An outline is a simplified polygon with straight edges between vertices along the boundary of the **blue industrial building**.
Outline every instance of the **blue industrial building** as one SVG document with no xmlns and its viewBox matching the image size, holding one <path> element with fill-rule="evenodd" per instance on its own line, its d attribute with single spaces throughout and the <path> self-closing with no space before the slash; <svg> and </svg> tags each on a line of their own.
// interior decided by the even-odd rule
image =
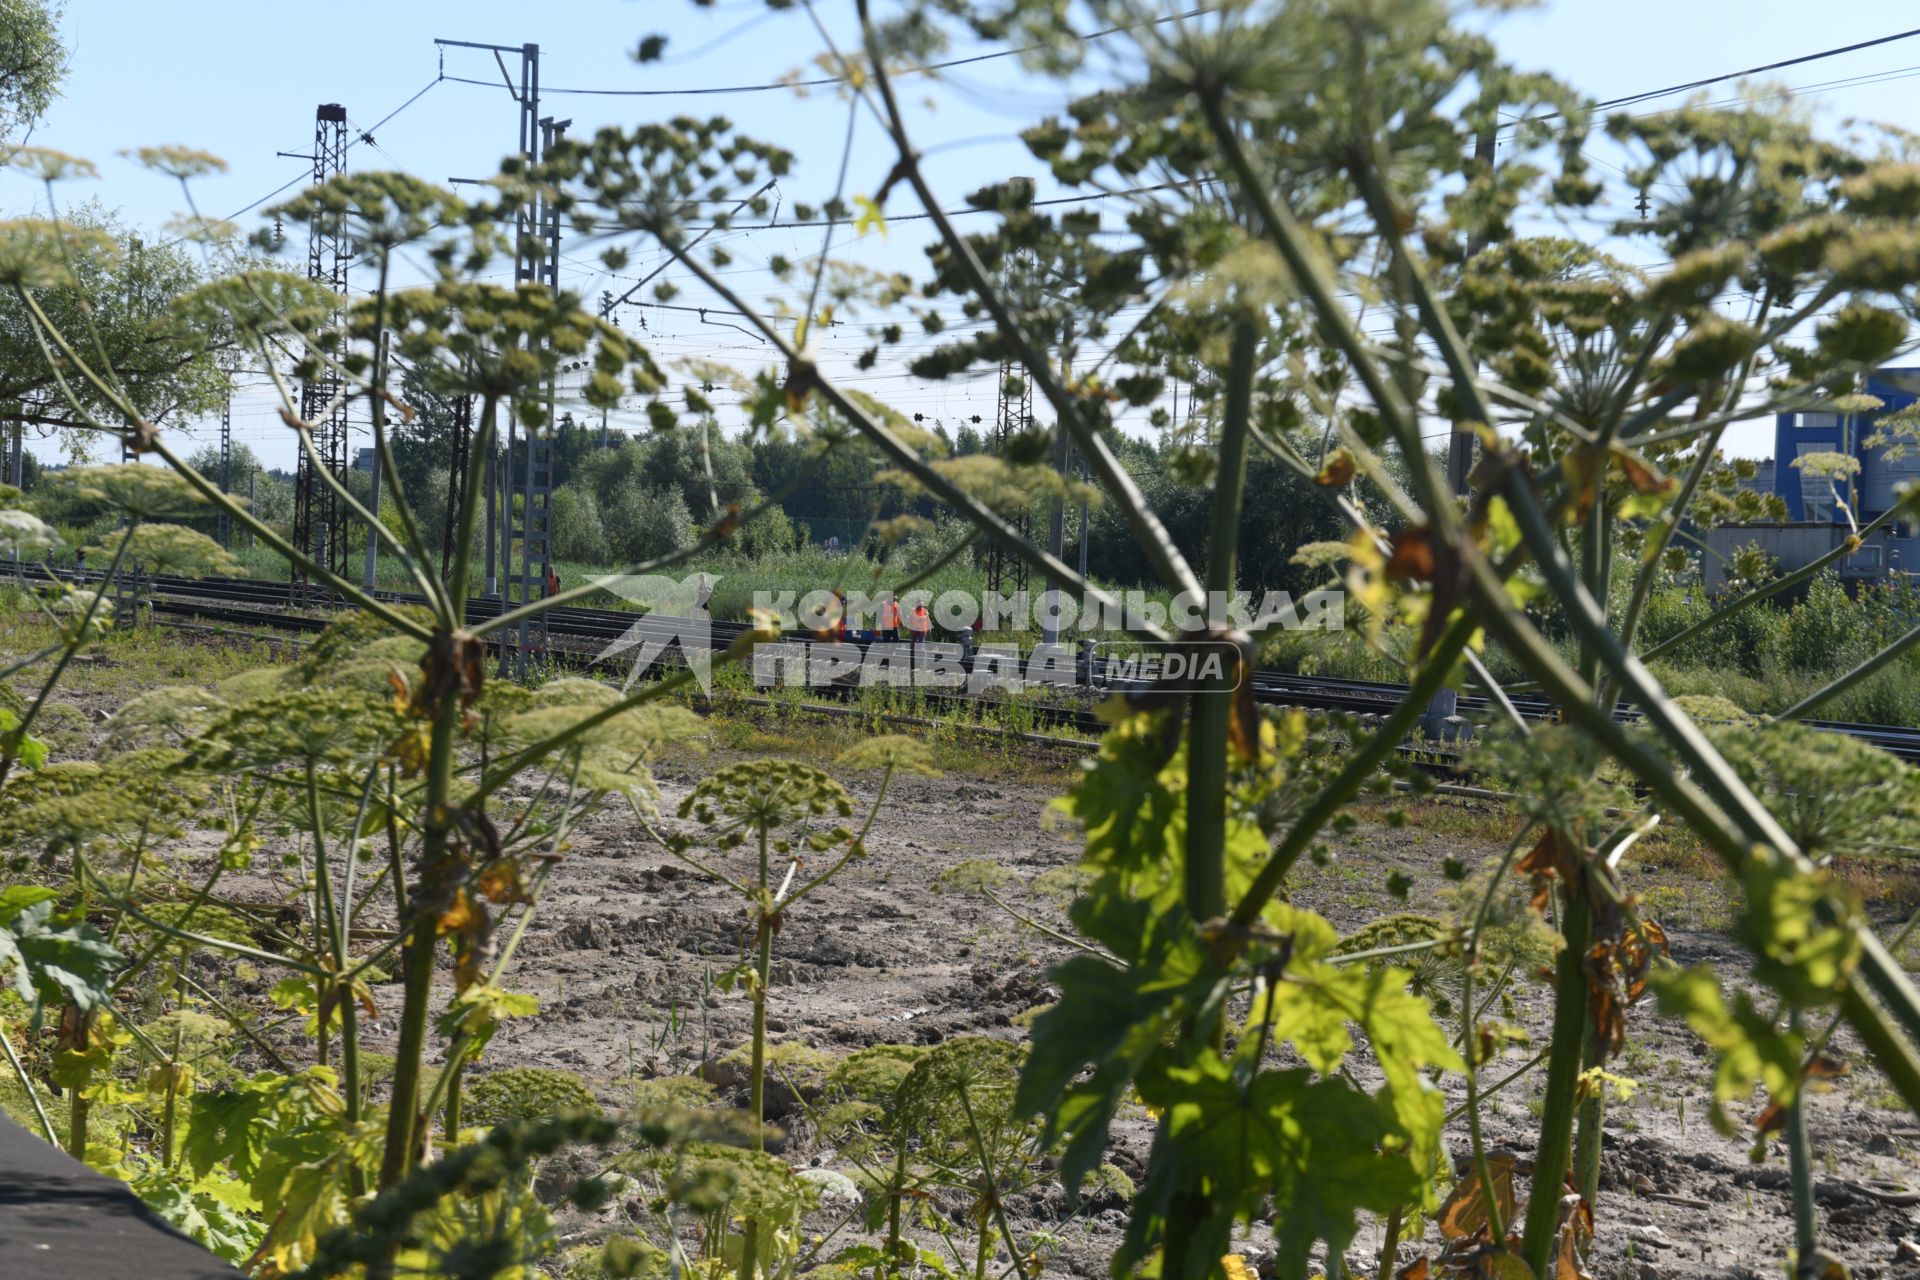
<svg viewBox="0 0 1920 1280">
<path fill-rule="evenodd" d="M 1790 572 L 1838 546 L 1851 532 L 1845 513 L 1838 508 L 1835 490 L 1851 509 L 1855 523 L 1863 526 L 1895 505 L 1905 487 L 1920 482 L 1920 447 L 1909 448 L 1902 457 L 1889 457 L 1886 448 L 1868 445 L 1881 417 L 1920 401 L 1920 368 L 1881 369 L 1869 379 L 1864 390 L 1883 404 L 1871 412 L 1855 414 L 1798 410 L 1777 415 L 1774 460 L 1760 467 L 1752 487 L 1778 494 L 1787 505 L 1787 523 L 1726 526 L 1707 531 L 1704 541 L 1712 552 L 1702 563 L 1709 590 L 1716 590 L 1721 576 L 1717 558 L 1750 543 L 1758 544 Z M 1920 571 L 1920 529 L 1897 523 L 1877 532 L 1837 566 L 1844 580 L 1866 580 Z M 1861 470 L 1851 478 L 1809 475 L 1793 462 L 1809 454 L 1837 452 L 1857 459 Z"/>
<path fill-rule="evenodd" d="M 1883 449 L 1867 446 L 1881 416 L 1912 405 L 1920 396 L 1920 369 L 1883 369 L 1867 381 L 1866 392 L 1884 404 L 1870 413 L 1792 412 L 1776 415 L 1774 490 L 1785 500 L 1791 521 L 1818 523 L 1844 522 L 1845 516 L 1835 508 L 1833 484 L 1837 483 L 1857 522 L 1863 524 L 1894 506 L 1901 488 L 1920 480 L 1920 449 L 1911 449 L 1904 458 L 1888 459 Z M 1836 452 L 1856 457 L 1861 471 L 1849 481 L 1807 475 L 1792 463 L 1799 457 L 1818 452 Z"/>
</svg>

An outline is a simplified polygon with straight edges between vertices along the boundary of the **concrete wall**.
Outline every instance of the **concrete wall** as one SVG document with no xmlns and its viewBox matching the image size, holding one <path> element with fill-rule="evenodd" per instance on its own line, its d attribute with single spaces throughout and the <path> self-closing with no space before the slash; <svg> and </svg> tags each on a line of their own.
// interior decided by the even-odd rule
<svg viewBox="0 0 1920 1280">
<path fill-rule="evenodd" d="M 1726 586 L 1725 558 L 1753 543 L 1777 560 L 1782 573 L 1803 567 L 1841 544 L 1850 533 L 1846 525 L 1801 522 L 1785 524 L 1728 525 L 1706 531 L 1703 540 L 1711 553 L 1701 557 L 1707 594 L 1718 595 Z M 1891 538 L 1883 531 L 1876 534 L 1856 552 L 1836 564 L 1842 578 L 1883 578 L 1890 568 L 1920 571 L 1920 538 Z"/>
</svg>

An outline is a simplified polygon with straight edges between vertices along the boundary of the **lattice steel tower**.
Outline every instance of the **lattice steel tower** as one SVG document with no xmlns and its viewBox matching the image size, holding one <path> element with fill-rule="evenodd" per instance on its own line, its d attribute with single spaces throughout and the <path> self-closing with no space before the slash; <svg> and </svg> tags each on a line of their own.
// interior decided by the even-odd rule
<svg viewBox="0 0 1920 1280">
<path fill-rule="evenodd" d="M 296 466 L 293 544 L 338 575 L 346 576 L 349 556 L 345 513 L 333 489 L 318 477 L 314 459 L 303 449 Z M 300 414 L 310 427 L 318 462 L 344 486 L 350 466 L 346 404 L 336 402 L 343 388 L 338 373 L 325 366 L 301 385 Z M 330 289 L 344 308 L 350 250 L 342 217 L 318 211 L 310 223 L 308 278 Z M 317 187 L 343 171 L 347 137 L 346 111 L 340 104 L 321 104 L 316 109 L 313 151 L 313 182 Z M 305 572 L 295 564 L 291 580 L 297 584 L 305 581 Z M 329 322 L 337 326 L 343 317 L 337 308 Z"/>
<path fill-rule="evenodd" d="M 1024 368 L 1012 360 L 1004 360 L 1000 372 L 998 404 L 989 450 L 996 456 L 1004 458 L 1011 438 L 1033 425 L 1033 389 L 1031 379 Z M 986 567 L 986 584 L 989 591 L 1006 597 L 1028 589 L 1029 565 L 995 541 L 990 541 Z M 1030 513 L 1022 509 L 1010 522 L 1024 539 L 1030 535 Z"/>
<path fill-rule="evenodd" d="M 219 445 L 219 487 L 223 494 L 232 494 L 232 465 L 233 461 L 232 440 L 231 393 L 229 389 L 221 410 Z M 217 517 L 217 541 L 224 547 L 231 547 L 231 526 L 229 513 L 223 506 Z"/>
</svg>

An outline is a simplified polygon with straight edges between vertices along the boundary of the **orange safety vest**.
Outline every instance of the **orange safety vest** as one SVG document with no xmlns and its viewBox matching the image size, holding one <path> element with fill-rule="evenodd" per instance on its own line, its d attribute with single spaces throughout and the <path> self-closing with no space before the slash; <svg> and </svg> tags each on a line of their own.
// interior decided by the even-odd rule
<svg viewBox="0 0 1920 1280">
<path fill-rule="evenodd" d="M 900 613 L 897 601 L 890 599 L 879 605 L 878 629 L 889 631 L 897 631 L 900 624 Z"/>
<path fill-rule="evenodd" d="M 930 630 L 930 618 L 925 605 L 919 605 L 914 608 L 911 616 L 910 627 L 911 632 L 919 636 L 925 636 Z"/>
</svg>

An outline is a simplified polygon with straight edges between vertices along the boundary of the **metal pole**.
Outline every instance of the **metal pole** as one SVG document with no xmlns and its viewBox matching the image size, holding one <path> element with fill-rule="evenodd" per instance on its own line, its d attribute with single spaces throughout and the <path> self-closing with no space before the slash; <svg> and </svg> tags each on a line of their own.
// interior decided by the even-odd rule
<svg viewBox="0 0 1920 1280">
<path fill-rule="evenodd" d="M 1447 476 L 1450 489 L 1455 494 L 1467 494 L 1473 459 L 1474 436 L 1456 429 L 1448 435 Z M 1496 156 L 1496 132 L 1492 129 L 1486 129 L 1477 137 L 1475 152 L 1475 169 L 1483 173 L 1491 170 Z M 1477 232 L 1469 238 L 1466 254 L 1469 261 L 1486 247 L 1485 237 Z"/>
<path fill-rule="evenodd" d="M 485 559 L 484 595 L 492 596 L 497 590 L 496 554 L 499 548 L 496 532 L 497 472 L 498 449 L 490 439 L 485 464 L 484 497 L 486 554 Z"/>
<path fill-rule="evenodd" d="M 1422 719 L 1422 731 L 1430 739 L 1452 738 L 1460 730 L 1457 689 L 1443 688 L 1434 694 Z M 1446 467 L 1449 490 L 1457 496 L 1469 492 L 1469 479 L 1473 464 L 1474 435 L 1457 429 L 1449 434 Z M 1489 127 L 1478 135 L 1475 151 L 1475 168 L 1481 172 L 1491 172 L 1496 155 L 1496 132 Z M 1469 237 L 1466 254 L 1468 262 L 1486 247 L 1484 235 L 1476 233 Z"/>
<path fill-rule="evenodd" d="M 512 598 L 515 475 L 514 461 L 518 430 L 513 402 L 508 400 L 504 456 L 498 470 L 500 499 L 499 526 L 499 585 L 504 608 Z M 539 83 L 540 45 L 531 42 L 521 45 L 518 145 L 524 172 L 531 172 L 540 160 Z M 515 284 L 533 281 L 539 277 L 538 260 L 528 243 L 541 231 L 536 209 L 526 207 L 516 213 Z"/>
<path fill-rule="evenodd" d="M 1083 581 L 1087 578 L 1088 561 L 1089 508 L 1084 498 L 1080 507 L 1079 530 L 1079 545 L 1078 570 Z M 1083 484 L 1087 483 L 1089 474 L 1087 461 L 1083 455 L 1080 459 L 1080 473 Z"/>
<path fill-rule="evenodd" d="M 1042 598 L 1043 625 L 1041 643 L 1050 646 L 1058 642 L 1057 614 L 1060 593 L 1056 584 L 1049 582 Z M 1052 500 L 1049 527 L 1048 551 L 1055 560 L 1059 560 L 1063 553 L 1065 508 L 1063 496 L 1057 496 Z M 1056 425 L 1056 438 L 1053 469 L 1064 479 L 1068 470 L 1071 437 L 1063 423 Z M 1061 370 L 1063 383 L 1070 385 L 1070 358 L 1067 353 L 1073 338 L 1073 323 L 1070 315 L 1066 325 L 1062 347 Z"/>
<path fill-rule="evenodd" d="M 376 454 L 370 469 L 371 484 L 369 509 L 374 518 L 374 523 L 369 525 L 363 577 L 363 586 L 370 591 L 375 586 L 378 548 L 378 522 L 380 518 L 381 486 L 381 468 Z"/>
<path fill-rule="evenodd" d="M 24 489 L 23 442 L 23 422 L 18 416 L 12 421 L 10 451 L 7 460 L 7 482 L 17 489 Z M 12 560 L 17 564 L 20 559 L 20 549 L 17 541 L 12 551 Z"/>
</svg>

